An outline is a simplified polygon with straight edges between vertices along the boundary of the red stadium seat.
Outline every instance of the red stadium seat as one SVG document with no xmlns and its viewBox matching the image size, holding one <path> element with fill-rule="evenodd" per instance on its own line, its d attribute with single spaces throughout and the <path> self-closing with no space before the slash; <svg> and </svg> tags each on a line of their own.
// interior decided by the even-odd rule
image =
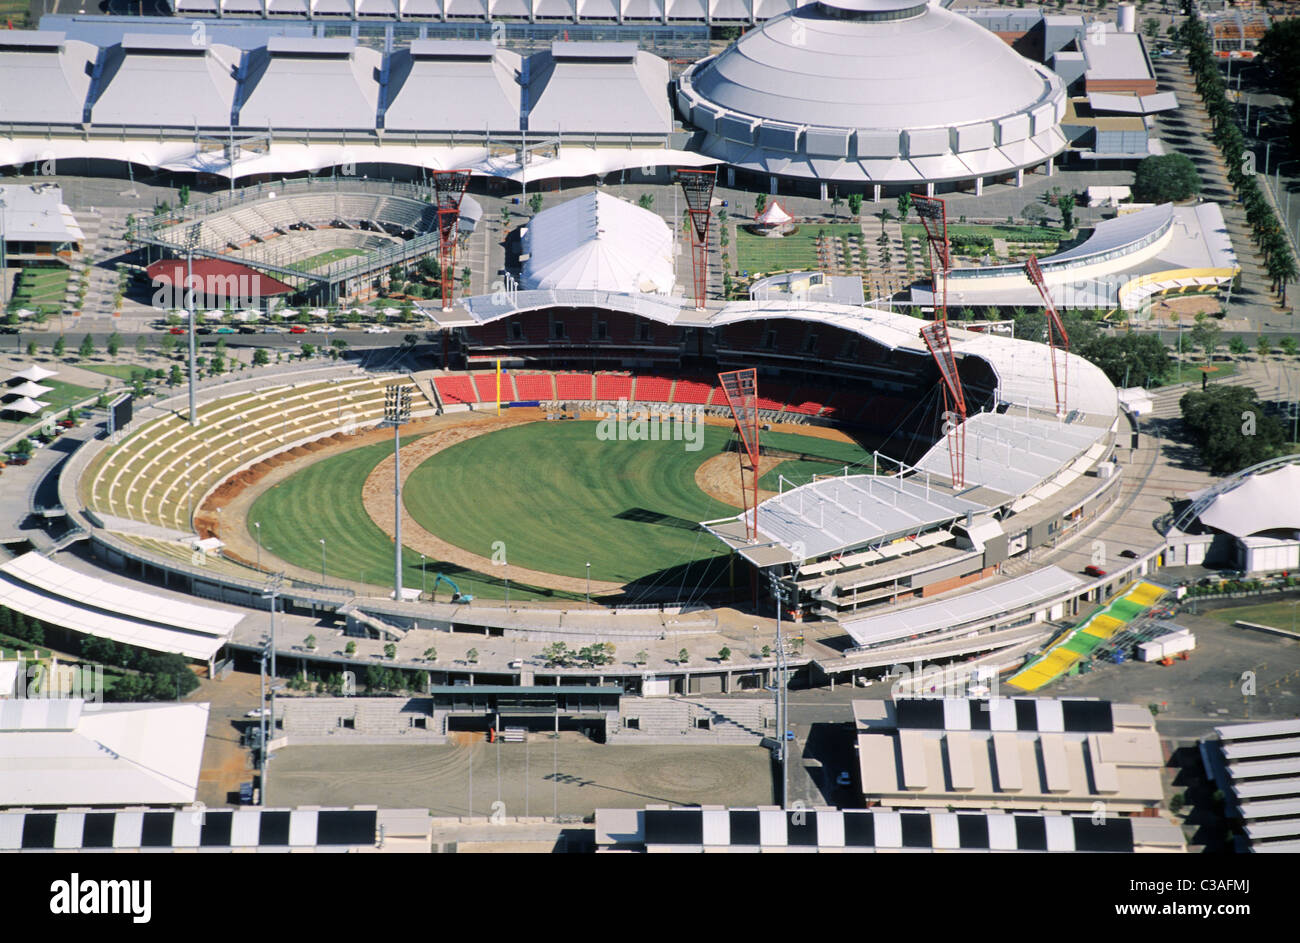
<svg viewBox="0 0 1300 943">
<path fill-rule="evenodd" d="M 522 401 L 541 401 L 552 400 L 556 399 L 553 375 L 546 373 L 536 373 L 532 374 L 515 374 L 514 378 L 518 399 Z"/>
<path fill-rule="evenodd" d="M 464 375 L 452 376 L 438 377 L 434 379 L 434 384 L 441 399 L 445 405 L 469 404 L 478 401 L 471 378 Z"/>
<path fill-rule="evenodd" d="M 478 374 L 474 376 L 474 382 L 479 402 L 488 403 L 495 403 L 497 398 L 495 372 Z M 501 401 L 508 402 L 515 400 L 513 387 L 508 373 L 503 371 L 501 375 Z"/>
<path fill-rule="evenodd" d="M 670 402 L 674 382 L 672 378 L 656 376 L 639 376 L 635 388 L 635 399 L 640 402 Z"/>
<path fill-rule="evenodd" d="M 708 403 L 714 390 L 713 384 L 698 380 L 678 379 L 672 400 L 676 403 L 704 405 Z"/>
<path fill-rule="evenodd" d="M 561 400 L 593 400 L 593 378 L 591 374 L 584 374 L 562 373 L 555 376 L 557 398 Z"/>
<path fill-rule="evenodd" d="M 595 396 L 597 400 L 607 401 L 630 400 L 632 395 L 632 376 L 624 374 L 613 374 L 603 373 L 596 375 L 595 382 L 596 391 Z"/>
</svg>

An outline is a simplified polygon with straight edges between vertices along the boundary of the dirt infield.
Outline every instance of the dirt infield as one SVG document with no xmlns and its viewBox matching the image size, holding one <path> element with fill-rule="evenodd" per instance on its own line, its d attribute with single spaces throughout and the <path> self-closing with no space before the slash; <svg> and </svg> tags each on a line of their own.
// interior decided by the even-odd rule
<svg viewBox="0 0 1300 943">
<path fill-rule="evenodd" d="M 748 497 L 742 494 L 742 487 L 752 488 L 751 467 L 746 459 L 742 485 L 741 463 L 736 453 L 724 453 L 704 461 L 695 472 L 695 483 L 709 496 L 737 508 L 748 506 Z M 760 456 L 759 478 L 787 460 L 783 457 Z M 777 492 L 760 489 L 757 497 L 760 502 L 769 498 L 777 496 Z"/>
</svg>

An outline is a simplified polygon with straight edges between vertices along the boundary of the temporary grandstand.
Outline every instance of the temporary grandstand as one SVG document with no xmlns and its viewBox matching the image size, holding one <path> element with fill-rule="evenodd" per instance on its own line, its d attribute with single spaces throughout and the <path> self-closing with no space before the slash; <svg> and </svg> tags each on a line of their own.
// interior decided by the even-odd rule
<svg viewBox="0 0 1300 943">
<path fill-rule="evenodd" d="M 528 257 L 520 280 L 526 289 L 575 289 L 668 294 L 674 290 L 673 237 L 669 226 L 659 215 L 599 190 L 594 191 L 538 213 L 528 225 L 524 237 L 524 250 Z"/>
<path fill-rule="evenodd" d="M 936 4 L 903 0 L 816 0 L 749 31 L 721 54 L 689 66 L 677 80 L 677 109 L 700 132 L 699 150 L 730 165 L 729 184 L 737 169 L 770 179 L 788 178 L 820 184 L 823 200 L 829 184 L 875 187 L 873 199 L 881 199 L 881 186 L 971 184 L 978 193 L 985 179 L 1021 181 L 1024 170 L 1046 165 L 1067 145 L 1058 123 L 1065 113 L 1065 88 L 1055 73 L 1025 58 L 971 21 Z"/>
<path fill-rule="evenodd" d="M 1083 242 L 1038 261 L 1056 307 L 1121 310 L 1137 321 L 1143 319 L 1154 296 L 1213 291 L 1231 283 L 1240 270 L 1219 205 L 1205 202 L 1192 206 L 1159 205 L 1146 207 L 1100 222 Z M 1020 264 L 952 268 L 946 278 L 947 303 L 951 306 L 1009 307 L 1041 304 L 1041 298 Z M 911 288 L 911 303 L 927 307 L 936 304 L 932 286 L 925 284 Z"/>
<path fill-rule="evenodd" d="M 193 803 L 197 789 L 209 707 L 207 703 L 135 704 L 97 704 L 78 699 L 17 698 L 0 701 L 0 807 L 184 806 Z"/>
<path fill-rule="evenodd" d="M 1103 817 L 1035 812 L 968 811 L 963 812 L 826 809 L 790 811 L 777 807 L 733 808 L 706 805 L 700 808 L 597 809 L 595 815 L 596 841 L 599 852 L 694 853 L 805 853 L 994 852 L 1009 853 L 1076 852 L 1109 853 L 1186 852 L 1186 843 L 1178 826 L 1164 818 Z"/>
<path fill-rule="evenodd" d="M 1258 853 L 1300 853 L 1300 719 L 1227 725 L 1215 728 L 1215 738 L 1200 741 L 1199 750 L 1207 773 L 1225 797 L 1224 815 L 1238 825 L 1237 850 Z"/>
<path fill-rule="evenodd" d="M 958 698 L 911 698 L 894 701 L 864 700 L 854 701 L 860 779 L 864 801 L 893 808 L 925 807 L 1091 811 L 1100 799 L 1112 814 L 1149 814 L 1163 803 L 1161 774 L 1164 758 L 1151 712 L 1144 706 L 1083 699 L 997 698 L 989 700 Z"/>
<path fill-rule="evenodd" d="M 379 18 L 423 21 L 491 22 L 495 21 L 579 23 L 618 23 L 685 24 L 756 23 L 797 6 L 797 0 L 763 0 L 754 4 L 737 0 L 631 0 L 617 4 L 609 0 L 584 0 L 558 5 L 542 0 L 413 0 L 399 4 L 396 0 L 324 0 L 314 3 L 309 0 L 270 0 L 269 11 L 276 17 L 295 15 L 320 17 L 324 13 L 364 19 Z M 165 7 L 185 16 L 242 13 L 249 12 L 248 0 L 164 0 Z M 262 14 L 262 6 L 253 6 L 252 12 Z"/>
<path fill-rule="evenodd" d="M 90 635 L 153 651 L 177 654 L 211 664 L 243 618 L 243 614 L 184 602 L 133 589 L 68 568 L 32 551 L 0 565 L 0 605 L 79 635 Z"/>
</svg>

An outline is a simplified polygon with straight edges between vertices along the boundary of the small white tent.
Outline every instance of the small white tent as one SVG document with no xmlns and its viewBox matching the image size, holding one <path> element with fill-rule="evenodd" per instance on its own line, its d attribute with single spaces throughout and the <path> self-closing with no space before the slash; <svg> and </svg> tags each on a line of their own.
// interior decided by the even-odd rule
<svg viewBox="0 0 1300 943">
<path fill-rule="evenodd" d="M 525 234 L 525 250 L 529 256 L 522 275 L 523 287 L 530 289 L 575 289 L 668 294 L 673 289 L 672 233 L 667 223 L 656 214 L 598 190 L 536 214 Z"/>
</svg>

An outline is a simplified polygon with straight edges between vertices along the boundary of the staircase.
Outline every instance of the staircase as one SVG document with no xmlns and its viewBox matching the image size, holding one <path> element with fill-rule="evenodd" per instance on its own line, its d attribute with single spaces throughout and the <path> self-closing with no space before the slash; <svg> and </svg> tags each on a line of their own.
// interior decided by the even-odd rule
<svg viewBox="0 0 1300 943">
<path fill-rule="evenodd" d="M 753 746 L 772 734 L 774 727 L 771 717 L 773 708 L 769 701 L 753 699 L 644 698 L 624 697 L 621 702 L 618 718 L 607 719 L 607 743 L 684 744 Z"/>
</svg>

